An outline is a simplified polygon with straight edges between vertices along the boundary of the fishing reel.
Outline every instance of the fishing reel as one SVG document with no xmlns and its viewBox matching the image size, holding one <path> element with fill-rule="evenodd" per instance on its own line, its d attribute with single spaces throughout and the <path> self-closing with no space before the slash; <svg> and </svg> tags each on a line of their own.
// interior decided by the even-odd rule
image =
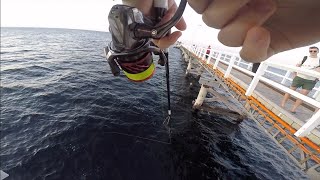
<svg viewBox="0 0 320 180">
<path fill-rule="evenodd" d="M 106 57 L 112 73 L 115 76 L 119 76 L 122 69 L 127 78 L 135 82 L 140 82 L 151 78 L 155 71 L 155 65 L 153 61 L 152 53 L 160 56 L 160 60 L 163 60 L 161 65 L 167 64 L 167 59 L 162 50 L 161 50 L 152 43 L 152 39 L 159 39 L 165 36 L 170 30 L 181 18 L 186 5 L 186 0 L 181 0 L 180 4 L 174 16 L 166 23 L 162 25 L 156 25 L 164 14 L 159 12 L 158 17 L 152 17 L 152 18 L 144 16 L 141 11 L 134 7 L 123 5 L 117 5 L 113 6 L 108 16 L 109 24 L 109 30 L 113 39 L 108 46 L 104 49 Z M 165 7 L 160 7 L 160 12 L 166 11 Z M 162 0 L 162 3 L 165 2 L 167 6 L 167 0 Z"/>
</svg>

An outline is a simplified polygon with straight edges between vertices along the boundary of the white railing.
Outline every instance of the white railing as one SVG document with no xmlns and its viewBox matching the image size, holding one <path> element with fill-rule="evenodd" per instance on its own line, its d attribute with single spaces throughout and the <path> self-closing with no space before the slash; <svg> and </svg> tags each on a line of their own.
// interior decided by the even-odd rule
<svg viewBox="0 0 320 180">
<path fill-rule="evenodd" d="M 226 52 L 224 52 L 212 50 L 209 56 L 210 58 L 214 58 L 217 59 L 220 52 L 223 56 L 223 58 L 219 58 L 218 60 L 226 64 L 227 64 L 231 63 L 229 62 L 230 58 L 224 58 L 227 56 L 236 56 L 237 58 L 237 59 L 234 64 L 235 64 L 237 69 L 242 70 L 244 69 L 242 66 L 246 66 L 245 70 L 246 69 L 250 71 L 252 67 L 252 63 L 249 63 L 243 60 L 239 57 L 238 56 L 238 54 Z M 289 76 L 292 74 L 293 70 L 291 69 L 281 68 L 277 66 L 281 64 L 272 63 L 276 66 L 269 66 L 275 68 L 278 70 L 283 70 L 284 74 L 283 76 L 281 73 L 271 71 L 271 70 L 266 69 L 265 72 L 272 75 L 275 78 L 279 78 L 279 81 L 275 80 L 273 81 L 278 82 L 281 84 L 291 84 L 291 83 L 293 79 Z M 203 57 L 203 61 L 205 56 L 206 50 L 206 48 L 202 47 L 194 47 L 195 51 L 197 55 Z M 318 83 L 319 85 L 314 88 L 313 89 L 309 94 L 310 97 L 316 98 L 320 93 L 320 84 Z M 190 50 L 194 49 L 190 46 L 188 46 L 189 50 Z M 216 56 L 212 55 L 214 54 L 218 54 Z M 289 66 L 287 67 L 291 67 L 293 66 Z M 265 73 L 264 76 L 266 76 Z M 249 74 L 252 75 L 254 74 Z"/>
<path fill-rule="evenodd" d="M 224 52 L 211 49 L 210 53 L 208 56 L 207 64 L 212 64 L 211 59 L 215 59 L 213 66 L 214 70 L 218 66 L 219 62 L 222 62 L 228 66 L 226 71 L 224 73 L 225 78 L 229 76 L 231 71 L 233 68 L 245 73 L 254 77 L 246 91 L 246 95 L 249 96 L 254 92 L 259 80 L 277 89 L 290 94 L 296 98 L 300 99 L 316 108 L 320 108 L 320 102 L 313 99 L 320 96 L 320 87 L 318 86 L 314 88 L 310 94 L 314 94 L 311 97 L 303 95 L 297 92 L 292 90 L 285 85 L 287 81 L 293 81 L 290 77 L 291 72 L 298 72 L 310 76 L 315 77 L 320 79 L 320 73 L 315 71 L 310 70 L 306 70 L 295 66 L 279 64 L 268 61 L 261 63 L 256 73 L 251 72 L 252 63 L 248 63 L 244 61 L 240 58 L 238 54 L 234 53 Z M 306 135 L 320 124 L 320 109 L 308 120 L 303 120 L 301 121 L 306 122 L 295 134 L 296 136 L 301 137 Z M 204 47 L 186 46 L 188 50 L 194 53 L 203 60 L 205 60 L 206 50 L 208 50 Z M 274 71 L 268 70 L 268 67 L 275 68 L 279 70 L 284 72 L 284 75 L 278 72 Z M 265 73 L 269 73 L 272 77 L 267 79 Z M 275 80 L 277 78 L 281 79 L 279 81 Z M 247 68 L 243 68 L 244 65 Z"/>
</svg>

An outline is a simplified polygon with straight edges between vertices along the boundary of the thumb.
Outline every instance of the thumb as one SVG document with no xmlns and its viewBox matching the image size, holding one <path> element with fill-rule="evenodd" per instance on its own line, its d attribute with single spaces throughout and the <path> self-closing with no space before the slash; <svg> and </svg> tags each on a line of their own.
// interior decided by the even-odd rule
<svg viewBox="0 0 320 180">
<path fill-rule="evenodd" d="M 270 34 L 268 30 L 259 26 L 256 26 L 252 28 L 247 32 L 240 54 L 241 58 L 247 61 L 257 63 L 255 62 L 260 62 L 268 58 L 268 54 L 270 43 Z"/>
</svg>

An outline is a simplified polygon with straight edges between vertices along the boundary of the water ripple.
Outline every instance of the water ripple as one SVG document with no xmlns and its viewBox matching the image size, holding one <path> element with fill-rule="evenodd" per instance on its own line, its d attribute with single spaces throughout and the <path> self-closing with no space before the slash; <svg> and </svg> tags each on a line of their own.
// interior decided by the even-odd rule
<svg viewBox="0 0 320 180">
<path fill-rule="evenodd" d="M 1 28 L 1 147 L 0 151 L 1 169 L 10 174 L 9 179 L 163 179 L 307 179 L 306 175 L 298 169 L 290 159 L 257 126 L 254 122 L 248 119 L 238 125 L 230 123 L 228 117 L 222 117 L 212 114 L 192 114 L 191 103 L 195 98 L 199 87 L 189 88 L 190 79 L 184 77 L 185 64 L 181 59 L 180 51 L 174 48 L 170 49 L 170 59 L 172 99 L 171 140 L 167 130 L 162 124 L 166 116 L 167 100 L 164 67 L 157 66 L 155 77 L 147 82 L 136 84 L 129 81 L 123 76 L 113 77 L 103 55 L 102 49 L 110 39 L 110 35 L 102 32 L 56 29 L 16 28 Z"/>
</svg>

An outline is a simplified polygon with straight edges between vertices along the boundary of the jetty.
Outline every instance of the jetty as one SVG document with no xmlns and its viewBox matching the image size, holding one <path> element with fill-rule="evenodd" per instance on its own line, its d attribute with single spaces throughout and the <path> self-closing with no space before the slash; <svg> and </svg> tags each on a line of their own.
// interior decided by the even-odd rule
<svg viewBox="0 0 320 180">
<path fill-rule="evenodd" d="M 296 91 L 291 90 L 288 86 L 292 80 L 290 76 L 292 72 L 297 72 L 316 77 L 320 79 L 320 73 L 309 70 L 305 70 L 295 66 L 285 65 L 266 61 L 261 63 L 256 73 L 251 72 L 252 64 L 241 59 L 238 54 L 211 49 L 210 54 L 206 54 L 207 48 L 193 45 L 182 45 L 180 44 L 176 46 L 181 49 L 183 58 L 188 65 L 186 71 L 186 76 L 191 75 L 196 76 L 201 85 L 198 96 L 193 105 L 194 109 L 199 109 L 221 113 L 220 109 L 212 105 L 212 102 L 222 102 L 229 109 L 242 117 L 244 115 L 254 120 L 263 131 L 286 152 L 289 157 L 312 179 L 320 179 L 320 109 L 320 102 L 316 100 L 320 95 L 320 87 L 315 87 L 309 95 L 305 96 Z M 303 103 L 294 114 L 289 111 L 296 99 L 301 99 Z M 285 93 L 291 94 L 291 97 L 283 109 L 280 105 L 281 101 Z M 223 95 L 225 92 L 231 95 L 236 104 L 228 101 Z M 241 122 L 238 117 L 236 122 Z"/>
</svg>

